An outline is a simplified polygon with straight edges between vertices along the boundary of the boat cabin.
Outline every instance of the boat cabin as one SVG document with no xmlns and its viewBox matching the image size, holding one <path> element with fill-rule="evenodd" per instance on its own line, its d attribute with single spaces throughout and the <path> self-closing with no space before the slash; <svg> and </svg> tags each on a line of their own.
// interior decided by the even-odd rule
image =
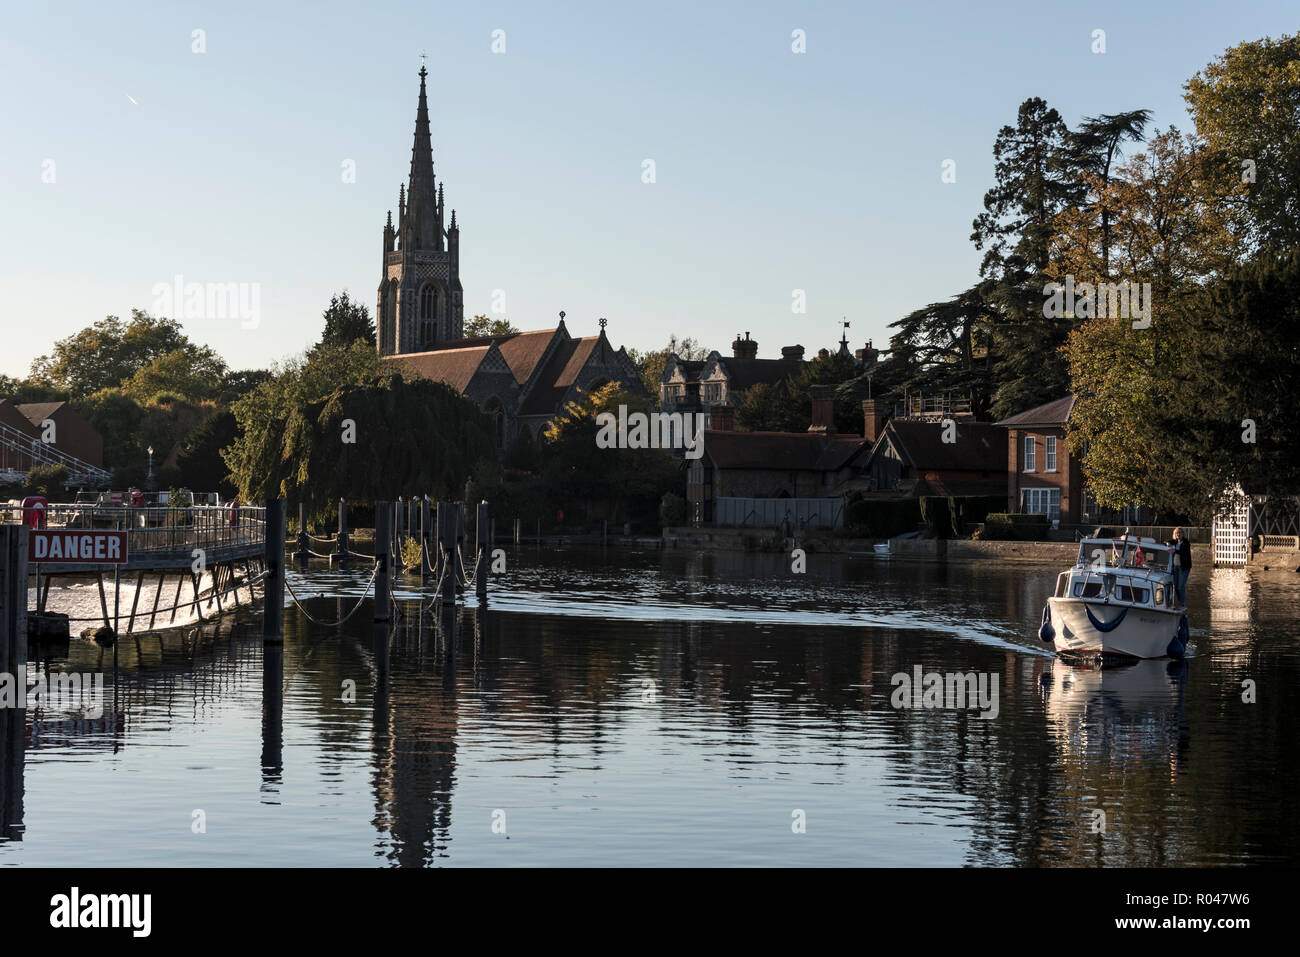
<svg viewBox="0 0 1300 957">
<path fill-rule="evenodd" d="M 1160 609 L 1172 609 L 1176 602 L 1172 573 L 1174 549 L 1149 538 L 1125 537 L 1113 539 L 1086 539 L 1082 541 L 1076 566 L 1059 574 L 1054 596 L 1060 598 L 1068 597 L 1110 604 L 1119 604 Z"/>
</svg>

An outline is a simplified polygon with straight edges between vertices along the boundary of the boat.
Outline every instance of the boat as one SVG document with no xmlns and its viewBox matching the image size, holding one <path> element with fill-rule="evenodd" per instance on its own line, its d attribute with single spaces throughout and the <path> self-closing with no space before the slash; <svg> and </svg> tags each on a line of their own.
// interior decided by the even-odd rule
<svg viewBox="0 0 1300 957">
<path fill-rule="evenodd" d="M 1039 630 L 1040 640 L 1053 643 L 1057 652 L 1066 657 L 1151 659 L 1167 657 L 1177 659 L 1185 657 L 1189 631 L 1185 608 L 1178 603 L 1174 581 L 1174 548 L 1147 538 L 1125 535 L 1118 538 L 1083 539 L 1075 566 L 1059 574 L 1053 595 L 1046 601 Z"/>
</svg>

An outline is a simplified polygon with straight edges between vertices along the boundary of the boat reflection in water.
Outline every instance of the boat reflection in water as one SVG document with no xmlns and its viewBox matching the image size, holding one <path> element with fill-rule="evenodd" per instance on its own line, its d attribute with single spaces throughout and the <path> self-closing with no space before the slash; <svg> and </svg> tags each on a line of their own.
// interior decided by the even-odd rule
<svg viewBox="0 0 1300 957">
<path fill-rule="evenodd" d="M 1042 681 L 1049 735 L 1057 744 L 1067 765 L 1072 761 L 1105 774 L 1122 765 L 1150 768 L 1162 766 L 1160 759 L 1163 755 L 1172 781 L 1186 761 L 1189 739 L 1185 702 L 1185 688 L 1189 665 L 1185 660 L 1152 660 L 1115 665 L 1057 660 Z"/>
</svg>

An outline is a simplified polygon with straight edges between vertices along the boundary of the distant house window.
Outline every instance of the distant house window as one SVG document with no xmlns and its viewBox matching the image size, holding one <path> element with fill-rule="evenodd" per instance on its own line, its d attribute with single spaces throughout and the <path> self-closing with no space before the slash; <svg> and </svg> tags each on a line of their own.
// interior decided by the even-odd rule
<svg viewBox="0 0 1300 957">
<path fill-rule="evenodd" d="M 1053 472 L 1057 470 L 1057 458 L 1056 447 L 1057 439 L 1053 436 L 1048 436 L 1045 440 L 1045 470 L 1049 472 Z"/>
<path fill-rule="evenodd" d="M 1035 442 L 1035 437 L 1027 434 L 1024 438 L 1024 463 L 1023 470 L 1026 472 L 1034 472 L 1036 467 L 1035 458 L 1036 453 Z"/>
<path fill-rule="evenodd" d="M 1060 519 L 1060 490 L 1055 488 L 1030 488 L 1021 490 L 1021 511 L 1026 514 L 1045 514 L 1050 519 Z"/>
<path fill-rule="evenodd" d="M 722 392 L 722 387 L 720 383 L 708 383 L 705 387 L 705 396 L 708 401 L 712 402 L 716 402 L 720 401 Z"/>
</svg>

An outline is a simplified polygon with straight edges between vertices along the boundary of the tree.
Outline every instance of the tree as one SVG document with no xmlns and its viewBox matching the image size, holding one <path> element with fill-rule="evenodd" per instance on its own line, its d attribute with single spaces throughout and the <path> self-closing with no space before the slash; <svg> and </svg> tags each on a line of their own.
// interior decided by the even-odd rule
<svg viewBox="0 0 1300 957">
<path fill-rule="evenodd" d="M 653 399 L 657 407 L 662 377 L 670 357 L 676 355 L 678 359 L 685 361 L 700 361 L 705 359 L 712 353 L 691 337 L 679 338 L 676 334 L 672 334 L 666 346 L 660 349 L 646 352 L 630 348 L 627 354 L 637 368 L 647 392 Z"/>
<path fill-rule="evenodd" d="M 521 331 L 515 327 L 506 318 L 494 319 L 482 314 L 474 316 L 464 324 L 463 333 L 464 338 L 472 338 L 505 336 L 519 333 Z"/>
<path fill-rule="evenodd" d="M 1059 397 L 1068 387 L 1068 372 L 1059 351 L 1070 329 L 1069 320 L 1049 319 L 1043 313 L 1042 274 L 1048 269 L 1057 216 L 1080 201 L 1083 190 L 1075 174 L 1070 134 L 1058 113 L 1038 97 L 1028 99 L 1020 105 L 1016 127 L 1004 126 L 995 139 L 995 184 L 984 196 L 985 211 L 973 222 L 972 242 L 986 252 L 979 273 L 992 282 L 984 295 L 991 308 L 994 341 L 992 414 L 999 418 Z"/>
<path fill-rule="evenodd" d="M 177 460 L 179 472 L 177 483 L 192 490 L 220 492 L 224 499 L 236 495 L 238 490 L 230 479 L 229 472 L 221 453 L 223 449 L 234 443 L 238 436 L 238 425 L 234 414 L 227 409 L 212 415 L 184 438 L 182 450 Z"/>
<path fill-rule="evenodd" d="M 316 346 L 309 353 L 286 362 L 273 371 L 273 375 L 230 406 L 239 427 L 235 442 L 223 450 L 223 457 L 236 484 L 246 498 L 255 489 L 259 494 L 267 488 L 278 488 L 283 481 L 282 464 L 284 433 L 291 415 L 310 405 L 322 403 L 337 391 L 373 385 L 381 379 L 380 364 L 376 351 L 362 340 L 353 340 L 350 344 L 339 346 Z M 398 417 L 387 427 L 396 433 L 405 435 L 409 426 L 398 429 L 393 426 L 402 419 Z"/>
<path fill-rule="evenodd" d="M 1283 250 L 1300 245 L 1300 34 L 1243 43 L 1226 51 L 1186 82 L 1184 96 L 1215 173 L 1227 181 L 1244 182 L 1248 189 L 1235 206 L 1234 229 L 1254 246 L 1269 245 Z"/>
<path fill-rule="evenodd" d="M 774 383 L 757 383 L 748 390 L 736 410 L 735 422 L 739 431 L 773 431 L 778 432 L 801 431 L 807 428 L 808 423 L 802 419 L 799 408 L 791 397 L 786 382 Z"/>
<path fill-rule="evenodd" d="M 333 295 L 323 314 L 325 325 L 318 347 L 329 347 L 346 346 L 360 339 L 374 349 L 376 343 L 375 323 L 371 320 L 367 307 L 362 303 L 351 300 L 349 292 L 345 289 L 341 294 Z"/>
<path fill-rule="evenodd" d="M 1169 432 L 1186 468 L 1197 478 L 1197 490 L 1211 507 L 1223 501 L 1232 485 L 1239 484 L 1249 493 L 1295 495 L 1300 488 L 1300 419 L 1296 414 L 1294 385 L 1300 378 L 1300 249 L 1281 254 L 1263 252 L 1249 263 L 1230 269 L 1221 280 L 1201 286 L 1182 303 L 1184 335 L 1177 339 L 1184 371 L 1175 395 L 1164 404 L 1160 426 Z"/>
<path fill-rule="evenodd" d="M 681 466 L 671 453 L 658 449 L 601 448 L 597 443 L 598 431 L 597 416 L 605 412 L 617 415 L 620 406 L 627 406 L 628 414 L 652 412 L 653 404 L 648 397 L 633 395 L 616 383 L 610 383 L 572 402 L 550 422 L 545 432 L 542 454 L 544 480 L 553 493 L 564 497 L 560 504 L 570 510 L 580 502 L 588 517 L 606 517 L 617 521 L 641 518 L 656 518 L 663 493 L 674 489 L 681 483 Z"/>
<path fill-rule="evenodd" d="M 1083 173 L 1093 173 L 1098 178 L 1103 196 L 1110 179 L 1112 166 L 1124 141 L 1140 141 L 1151 116 L 1151 110 L 1141 109 L 1118 114 L 1107 114 L 1085 118 L 1080 127 L 1071 137 L 1075 163 Z M 1102 276 L 1109 277 L 1110 223 L 1110 207 L 1104 202 L 1100 202 L 1101 222 Z"/>
<path fill-rule="evenodd" d="M 1093 200 L 1114 210 L 1112 271 L 1129 283 L 1147 285 L 1145 316 L 1114 314 L 1108 297 L 1097 292 L 1096 309 L 1084 310 L 1066 344 L 1072 388 L 1078 399 L 1071 417 L 1069 440 L 1071 451 L 1082 456 L 1090 493 L 1105 507 L 1144 505 L 1169 513 L 1206 515 L 1205 509 L 1220 482 L 1204 449 L 1194 453 L 1202 411 L 1186 385 L 1205 350 L 1218 351 L 1227 345 L 1190 327 L 1202 289 L 1234 265 L 1240 246 L 1229 225 L 1230 210 L 1219 179 L 1201 174 L 1203 159 L 1196 140 L 1171 129 L 1155 137 L 1105 184 L 1094 173 L 1085 177 Z M 1059 217 L 1051 277 L 1060 282 L 1069 273 L 1078 283 L 1095 283 L 1104 277 L 1104 242 L 1095 217 L 1089 208 L 1081 207 Z"/>
<path fill-rule="evenodd" d="M 216 398 L 220 392 L 222 380 L 226 373 L 226 364 L 211 347 L 188 344 L 152 360 L 122 384 L 122 392 L 143 404 L 159 393 L 166 392 L 194 402 Z"/>
<path fill-rule="evenodd" d="M 947 301 L 931 304 L 915 311 L 890 325 L 898 331 L 891 338 L 890 372 L 905 368 L 901 381 L 891 382 L 887 376 L 881 384 L 900 392 L 904 389 L 930 394 L 953 393 L 971 399 L 973 413 L 979 418 L 988 414 L 993 388 L 993 325 L 986 291 L 993 285 L 987 282 L 975 285 Z M 859 388 L 854 391 L 866 398 L 865 391 Z"/>
<path fill-rule="evenodd" d="M 191 346 L 178 323 L 170 319 L 153 317 L 138 309 L 133 309 L 130 322 L 124 324 L 117 316 L 110 316 L 79 332 L 56 343 L 50 355 L 42 355 L 32 362 L 31 377 L 65 392 L 72 398 L 87 396 L 101 389 L 116 387 L 154 360 L 176 350 Z"/>
</svg>

